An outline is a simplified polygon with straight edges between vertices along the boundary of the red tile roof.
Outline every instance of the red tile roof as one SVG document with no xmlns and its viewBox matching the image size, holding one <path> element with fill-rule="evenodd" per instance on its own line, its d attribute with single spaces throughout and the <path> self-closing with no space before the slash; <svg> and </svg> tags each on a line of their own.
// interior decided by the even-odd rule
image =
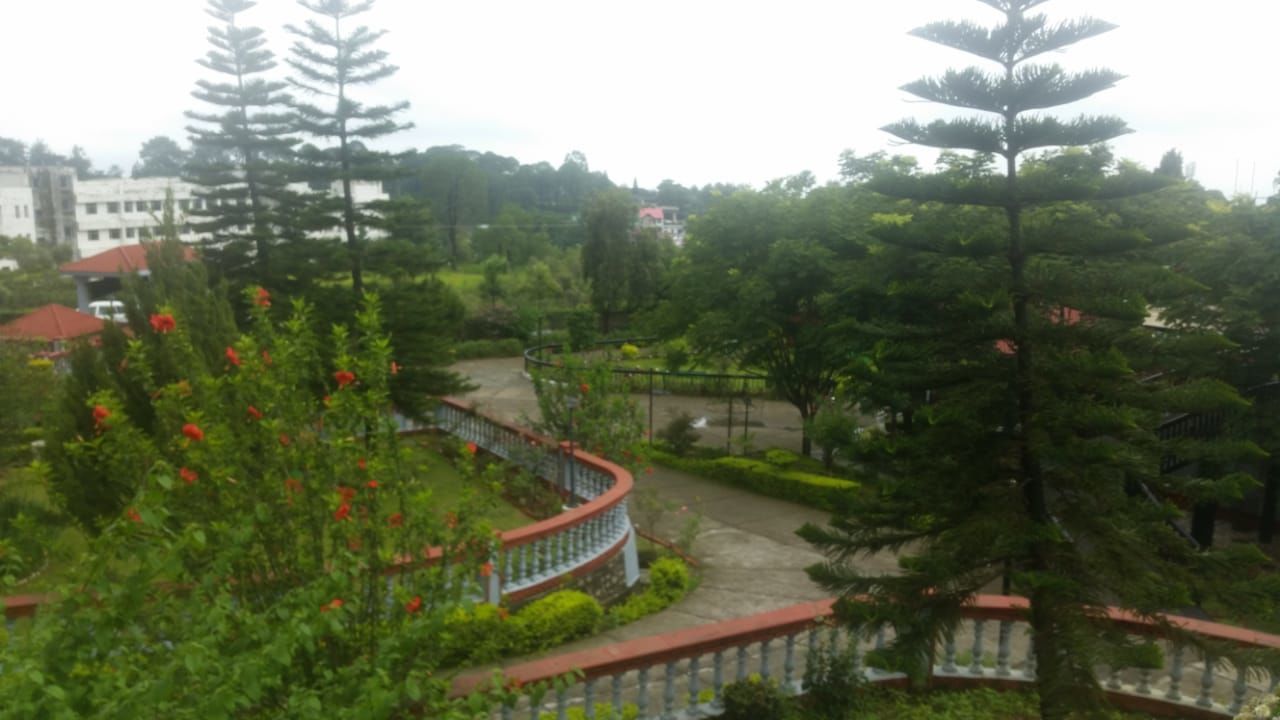
<svg viewBox="0 0 1280 720">
<path fill-rule="evenodd" d="M 60 271 L 65 274 L 76 274 L 100 276 L 105 275 L 124 274 L 148 270 L 146 252 L 149 246 L 145 244 L 135 244 L 116 247 L 93 256 L 61 266 Z M 185 247 L 184 252 L 186 260 L 194 260 L 196 256 L 194 248 Z"/>
<path fill-rule="evenodd" d="M 0 326 L 0 337 L 8 337 L 26 340 L 41 340 L 50 341 L 70 339 L 101 332 L 104 326 L 104 320 L 77 311 L 59 304 L 51 304 L 40 308 L 27 315 Z"/>
<path fill-rule="evenodd" d="M 638 212 L 638 219 L 653 219 L 659 221 L 663 221 L 664 219 L 663 210 L 658 207 L 641 207 Z"/>
</svg>

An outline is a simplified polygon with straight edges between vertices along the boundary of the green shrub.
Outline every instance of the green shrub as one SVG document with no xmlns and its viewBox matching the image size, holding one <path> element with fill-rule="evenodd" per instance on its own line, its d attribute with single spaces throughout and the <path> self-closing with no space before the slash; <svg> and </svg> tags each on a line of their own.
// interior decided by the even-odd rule
<svg viewBox="0 0 1280 720">
<path fill-rule="evenodd" d="M 670 372 L 678 372 L 690 363 L 691 357 L 687 344 L 684 340 L 680 339 L 667 343 L 664 348 L 664 365 L 666 370 Z"/>
<path fill-rule="evenodd" d="M 850 646 L 843 650 L 833 645 L 825 644 L 808 657 L 804 674 L 805 695 L 802 702 L 808 713 L 819 720 L 844 720 L 855 716 L 853 712 L 859 708 L 865 678 L 858 670 L 856 648 Z"/>
<path fill-rule="evenodd" d="M 740 457 L 722 457 L 711 459 L 689 457 L 685 459 L 654 448 L 650 453 L 653 460 L 680 470 L 727 483 L 763 494 L 804 504 L 824 510 L 835 511 L 842 507 L 861 486 L 858 482 L 850 480 L 794 470 L 784 470 L 766 462 Z"/>
<path fill-rule="evenodd" d="M 638 706 L 633 703 L 625 703 L 620 713 L 615 712 L 611 704 L 598 702 L 595 706 L 595 720 L 637 720 L 639 716 Z M 566 714 L 567 720 L 586 720 L 586 713 L 584 708 L 575 706 L 567 709 Z M 555 713 L 545 712 L 539 714 L 539 720 L 556 720 Z"/>
<path fill-rule="evenodd" d="M 453 347 L 453 355 L 457 360 L 499 357 L 512 357 L 519 356 L 523 351 L 523 344 L 519 339 L 513 338 L 494 340 L 474 340 L 457 342 Z"/>
<path fill-rule="evenodd" d="M 657 559 L 649 568 L 649 589 L 656 595 L 666 600 L 668 604 L 676 602 L 686 594 L 691 586 L 692 579 L 688 568 L 684 561 L 678 558 L 669 556 Z"/>
<path fill-rule="evenodd" d="M 446 617 L 441 642 L 444 658 L 442 665 L 446 667 L 458 667 L 495 660 L 513 649 L 516 639 L 513 624 L 504 619 L 505 611 L 488 604 L 478 604 L 468 608 L 457 608 Z"/>
<path fill-rule="evenodd" d="M 595 312 L 590 307 L 583 307 L 574 310 L 566 319 L 566 327 L 569 337 L 569 350 L 580 351 L 588 348 L 596 341 L 597 319 Z"/>
<path fill-rule="evenodd" d="M 648 586 L 641 592 L 633 595 L 622 603 L 609 609 L 609 621 L 615 625 L 622 625 L 661 611 L 683 598 L 692 587 L 692 578 L 685 562 L 677 557 L 661 557 L 649 566 Z"/>
<path fill-rule="evenodd" d="M 591 596 L 576 590 L 563 590 L 554 592 L 523 607 L 511 618 L 518 634 L 514 650 L 518 653 L 532 652 L 557 646 L 569 641 L 589 635 L 595 631 L 604 614 L 602 606 Z"/>
<path fill-rule="evenodd" d="M 763 679 L 756 673 L 746 679 L 726 685 L 723 690 L 724 712 L 721 716 L 721 720 L 782 720 L 788 716 L 789 704 L 788 699 L 773 679 Z"/>
<path fill-rule="evenodd" d="M 636 345 L 629 343 L 624 343 L 619 348 L 622 358 L 628 360 L 634 360 L 640 356 L 640 350 Z"/>
<path fill-rule="evenodd" d="M 684 457 L 700 438 L 700 434 L 692 427 L 693 419 L 692 415 L 686 411 L 681 411 L 666 424 L 658 433 L 658 438 L 668 446 L 675 455 Z"/>
<path fill-rule="evenodd" d="M 764 460 L 771 465 L 781 468 L 788 468 L 796 464 L 800 459 L 799 455 L 788 450 L 775 448 L 765 452 Z"/>
</svg>

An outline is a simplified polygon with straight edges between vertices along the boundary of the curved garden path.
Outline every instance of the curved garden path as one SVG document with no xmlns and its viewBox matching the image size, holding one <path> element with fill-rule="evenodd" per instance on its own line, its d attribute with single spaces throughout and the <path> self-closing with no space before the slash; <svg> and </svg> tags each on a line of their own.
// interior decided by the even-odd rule
<svg viewBox="0 0 1280 720">
<path fill-rule="evenodd" d="M 669 609 L 638 621 L 554 650 L 558 653 L 599 646 L 830 597 L 807 578 L 803 568 L 823 558 L 794 533 L 804 522 L 825 523 L 828 514 L 811 508 L 750 493 L 681 472 L 655 466 L 653 473 L 636 477 L 637 489 L 653 488 L 665 500 L 688 509 L 665 513 L 658 527 L 663 536 L 674 537 L 692 512 L 703 515 L 694 553 L 699 563 L 700 582 L 694 591 Z M 522 359 L 516 358 L 464 361 L 452 367 L 478 387 L 475 391 L 460 397 L 488 413 L 517 423 L 538 413 L 531 384 L 523 374 Z M 767 430 L 767 446 L 799 446 L 799 417 L 789 426 L 785 403 L 756 403 L 767 425 L 752 430 Z M 680 407 L 698 415 L 699 406 L 707 413 L 716 412 L 715 400 L 667 397 L 655 411 L 659 423 L 665 407 Z M 892 556 L 864 560 L 865 567 L 890 572 L 897 568 Z M 634 522 L 644 524 L 633 502 L 631 511 Z M 647 410 L 647 396 L 643 396 L 642 409 Z"/>
</svg>

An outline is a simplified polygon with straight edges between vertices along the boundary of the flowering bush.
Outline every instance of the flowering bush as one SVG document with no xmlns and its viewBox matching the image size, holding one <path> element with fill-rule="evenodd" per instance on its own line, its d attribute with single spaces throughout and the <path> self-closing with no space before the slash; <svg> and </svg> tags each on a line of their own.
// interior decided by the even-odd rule
<svg viewBox="0 0 1280 720">
<path fill-rule="evenodd" d="M 1235 716 L 1235 720 L 1277 720 L 1280 716 L 1280 698 L 1275 693 L 1257 698 L 1250 702 Z"/>
<path fill-rule="evenodd" d="M 429 488 L 416 483 L 389 410 L 390 343 L 381 332 L 377 299 L 367 299 L 353 331 L 337 326 L 326 342 L 335 353 L 332 369 L 324 366 L 305 306 L 299 304 L 285 323 L 273 328 L 261 293 L 251 289 L 252 329 L 226 348 L 222 367 L 200 363 L 181 313 L 162 309 L 151 324 L 154 336 L 129 341 L 128 372 L 149 395 L 156 422 L 148 433 L 139 428 L 120 395 L 106 388 L 89 397 L 81 413 L 97 428 L 66 448 L 79 464 L 137 477 L 137 489 L 118 516 L 104 525 L 60 603 L 42 610 L 34 624 L 0 647 L 0 717 L 391 717 L 411 714 L 447 718 L 472 717 L 472 711 L 448 699 L 439 641 L 446 617 L 474 597 L 494 543 L 492 529 L 464 519 L 475 515 L 459 507 L 460 522 L 442 523 Z M 187 376 L 161 382 L 153 369 L 159 363 L 192 369 Z"/>
<path fill-rule="evenodd" d="M 644 429 L 640 407 L 628 395 L 625 384 L 616 378 L 607 360 L 586 364 L 572 356 L 564 356 L 564 366 L 534 373 L 533 380 L 541 417 L 534 425 L 542 433 L 561 439 L 570 437 L 570 420 L 572 416 L 572 435 L 577 447 L 634 469 L 644 464 L 639 456 Z M 570 413 L 570 405 L 576 402 L 576 406 Z"/>
</svg>

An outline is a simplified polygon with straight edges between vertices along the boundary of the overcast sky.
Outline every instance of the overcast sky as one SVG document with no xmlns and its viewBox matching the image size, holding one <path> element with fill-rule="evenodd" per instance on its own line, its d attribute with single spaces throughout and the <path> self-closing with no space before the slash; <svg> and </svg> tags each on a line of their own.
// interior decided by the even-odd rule
<svg viewBox="0 0 1280 720">
<path fill-rule="evenodd" d="M 964 17 L 991 22 L 999 16 L 980 2 L 952 0 L 795 0 L 765 3 L 748 0 L 652 0 L 642 3 L 607 0 L 380 0 L 362 21 L 390 31 L 381 42 L 401 71 L 361 97 L 371 101 L 409 99 L 415 128 L 382 143 L 388 149 L 455 144 L 558 166 L 567 152 L 578 149 L 616 182 L 652 187 L 666 177 L 688 185 L 719 181 L 756 184 L 807 169 L 824 179 L 835 176 L 839 152 L 850 147 L 861 153 L 890 148 L 890 138 L 876 128 L 906 116 L 929 118 L 941 111 L 911 99 L 896 88 L 923 75 L 970 64 L 968 56 L 907 36 L 907 30 L 933 20 Z M 1218 0 L 1209 3 L 1168 0 L 1054 0 L 1041 8 L 1056 19 L 1091 14 L 1119 24 L 1119 29 L 1050 58 L 1070 68 L 1109 67 L 1129 76 L 1119 87 L 1069 108 L 1069 112 L 1111 113 L 1124 117 L 1137 132 L 1115 143 L 1119 154 L 1153 166 L 1168 148 L 1179 148 L 1201 182 L 1215 189 L 1269 195 L 1280 164 L 1280 104 L 1273 84 L 1280 5 L 1271 0 Z M 47 141 L 60 153 L 82 144 L 100 169 L 116 163 L 128 170 L 142 141 L 159 133 L 185 140 L 183 111 L 199 107 L 189 91 L 205 71 L 194 61 L 206 51 L 204 0 L 0 0 L 1 136 Z M 242 21 L 268 29 L 276 55 L 283 56 L 290 40 L 281 27 L 309 16 L 294 0 L 262 0 Z M 929 157 L 923 148 L 895 149 Z"/>
</svg>

